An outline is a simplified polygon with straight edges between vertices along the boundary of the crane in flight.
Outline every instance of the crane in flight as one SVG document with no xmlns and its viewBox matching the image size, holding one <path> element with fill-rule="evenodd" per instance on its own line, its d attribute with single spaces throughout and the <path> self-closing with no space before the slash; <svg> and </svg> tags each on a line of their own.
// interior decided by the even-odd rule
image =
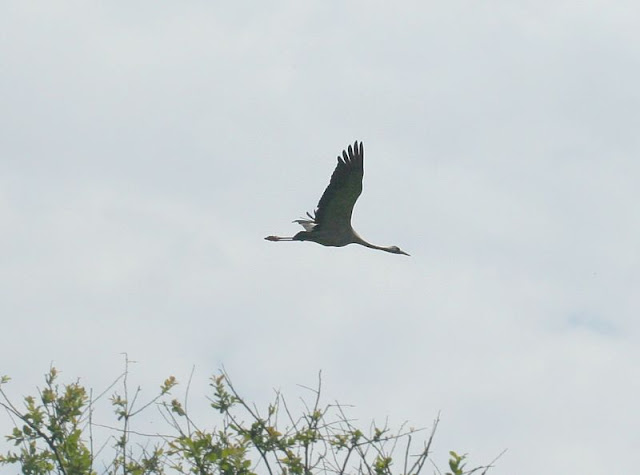
<svg viewBox="0 0 640 475">
<path fill-rule="evenodd" d="M 325 246 L 341 247 L 354 243 L 375 249 L 397 254 L 410 255 L 396 246 L 380 246 L 367 242 L 356 233 L 351 224 L 351 219 L 354 206 L 362 191 L 364 150 L 362 142 L 355 141 L 353 146 L 349 145 L 347 150 L 342 151 L 342 157 L 338 156 L 338 162 L 328 186 L 321 197 L 313 216 L 307 212 L 308 219 L 300 219 L 292 221 L 301 225 L 305 229 L 290 237 L 268 236 L 264 239 L 271 241 L 312 241 Z"/>
</svg>

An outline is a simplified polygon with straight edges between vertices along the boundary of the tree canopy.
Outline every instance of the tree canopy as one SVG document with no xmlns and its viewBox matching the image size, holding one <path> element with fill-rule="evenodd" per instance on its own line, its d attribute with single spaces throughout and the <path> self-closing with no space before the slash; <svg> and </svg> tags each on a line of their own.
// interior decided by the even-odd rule
<svg viewBox="0 0 640 475">
<path fill-rule="evenodd" d="M 431 460 L 432 444 L 440 417 L 435 419 L 430 430 L 418 429 L 403 424 L 396 429 L 371 423 L 367 428 L 360 427 L 348 416 L 348 408 L 338 403 L 324 404 L 321 397 L 322 379 L 319 373 L 317 386 L 309 389 L 309 398 L 303 400 L 303 410 L 298 413 L 289 406 L 283 394 L 277 391 L 272 402 L 262 409 L 242 397 L 224 370 L 210 378 L 207 400 L 217 419 L 194 420 L 188 412 L 188 388 L 182 402 L 172 394 L 179 382 L 172 376 L 168 377 L 150 400 L 140 401 L 140 387 L 131 391 L 129 379 L 129 364 L 127 360 L 124 372 L 105 390 L 96 397 L 78 381 L 61 384 L 57 368 L 51 367 L 45 376 L 45 385 L 37 389 L 37 396 L 25 396 L 21 404 L 13 402 L 7 393 L 10 378 L 4 375 L 0 380 L 0 404 L 13 422 L 13 430 L 5 439 L 14 446 L 0 453 L 0 465 L 17 466 L 26 475 L 130 474 L 135 475 L 159 474 L 282 475 L 343 474 L 389 475 L 393 474 L 416 475 L 432 469 L 442 474 Z M 447 475 L 487 474 L 493 463 L 466 469 L 466 456 L 450 451 Z M 134 430 L 133 422 L 152 407 L 159 409 L 164 425 L 155 433 L 141 433 Z M 108 399 L 115 422 L 109 423 L 96 418 L 96 407 Z"/>
</svg>

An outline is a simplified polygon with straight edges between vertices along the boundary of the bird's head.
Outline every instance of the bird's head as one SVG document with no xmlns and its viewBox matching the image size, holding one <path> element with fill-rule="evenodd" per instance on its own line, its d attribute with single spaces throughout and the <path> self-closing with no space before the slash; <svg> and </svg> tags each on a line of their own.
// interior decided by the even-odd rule
<svg viewBox="0 0 640 475">
<path fill-rule="evenodd" d="M 391 246 L 387 248 L 388 252 L 396 254 L 400 254 L 408 256 L 410 256 L 411 255 L 401 250 L 399 247 L 395 246 Z"/>
</svg>

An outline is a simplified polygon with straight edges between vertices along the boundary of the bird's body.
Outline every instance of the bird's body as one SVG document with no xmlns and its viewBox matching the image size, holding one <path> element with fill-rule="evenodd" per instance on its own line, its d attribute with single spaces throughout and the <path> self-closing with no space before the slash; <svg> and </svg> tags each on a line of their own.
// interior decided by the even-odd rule
<svg viewBox="0 0 640 475">
<path fill-rule="evenodd" d="M 336 247 L 342 247 L 353 243 L 357 243 L 359 237 L 355 231 L 350 227 L 350 229 L 339 229 L 335 231 L 321 230 L 306 231 L 301 231 L 294 236 L 292 240 L 298 240 L 303 241 L 307 240 L 315 242 L 325 246 Z M 298 222 L 302 220 L 297 220 L 294 222 Z"/>
<path fill-rule="evenodd" d="M 298 233 L 292 237 L 267 236 L 265 240 L 276 241 L 312 241 L 325 246 L 341 247 L 354 243 L 391 253 L 409 255 L 395 246 L 379 246 L 369 243 L 360 237 L 351 226 L 351 219 L 354 206 L 362 191 L 363 167 L 364 153 L 363 144 L 356 141 L 352 148 L 351 144 L 342 154 L 342 157 L 338 156 L 338 163 L 331 177 L 330 183 L 323 194 L 313 215 L 307 213 L 308 218 L 300 219 L 293 221 L 303 226 L 305 230 Z"/>
</svg>

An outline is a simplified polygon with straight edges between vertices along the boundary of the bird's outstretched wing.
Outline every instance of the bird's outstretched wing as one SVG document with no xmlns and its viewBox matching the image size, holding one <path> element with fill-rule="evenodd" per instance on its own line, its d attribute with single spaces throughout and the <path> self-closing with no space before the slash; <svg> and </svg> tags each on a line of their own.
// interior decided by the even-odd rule
<svg viewBox="0 0 640 475">
<path fill-rule="evenodd" d="M 362 191 L 362 182 L 364 171 L 363 167 L 364 151 L 362 142 L 356 141 L 353 146 L 349 146 L 347 150 L 343 151 L 342 156 L 338 156 L 338 163 L 331 177 L 330 183 L 324 192 L 318 204 L 314 218 L 318 230 L 323 229 L 339 228 L 343 229 L 349 227 L 354 206 Z"/>
</svg>

